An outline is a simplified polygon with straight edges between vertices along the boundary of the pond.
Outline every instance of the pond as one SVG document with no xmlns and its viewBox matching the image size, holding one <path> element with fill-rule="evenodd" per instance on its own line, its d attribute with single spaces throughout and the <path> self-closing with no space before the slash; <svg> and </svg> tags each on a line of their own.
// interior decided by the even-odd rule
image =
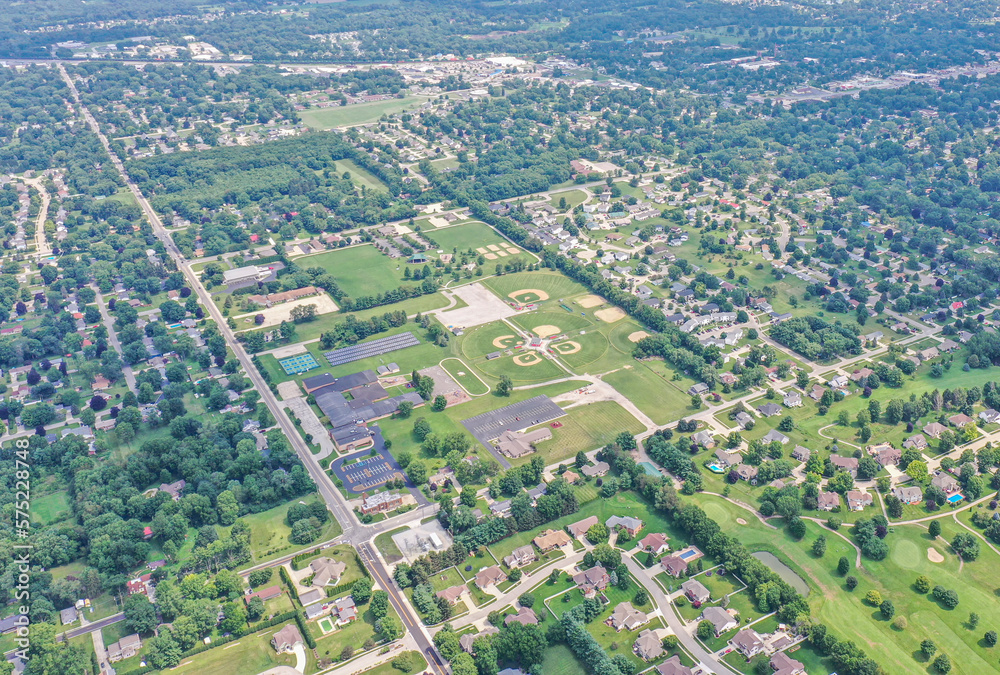
<svg viewBox="0 0 1000 675">
<path fill-rule="evenodd" d="M 751 554 L 779 576 L 780 578 L 791 586 L 803 596 L 808 596 L 810 591 L 808 583 L 770 552 L 762 551 L 758 551 Z"/>
</svg>

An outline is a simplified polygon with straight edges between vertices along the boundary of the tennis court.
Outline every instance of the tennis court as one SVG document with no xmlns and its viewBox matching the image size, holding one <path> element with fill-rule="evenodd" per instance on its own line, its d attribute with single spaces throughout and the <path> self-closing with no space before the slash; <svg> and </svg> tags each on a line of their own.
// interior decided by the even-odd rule
<svg viewBox="0 0 1000 675">
<path fill-rule="evenodd" d="M 319 364 L 311 354 L 305 353 L 284 359 L 279 361 L 279 363 L 287 375 L 293 375 L 303 373 L 319 367 Z"/>
</svg>

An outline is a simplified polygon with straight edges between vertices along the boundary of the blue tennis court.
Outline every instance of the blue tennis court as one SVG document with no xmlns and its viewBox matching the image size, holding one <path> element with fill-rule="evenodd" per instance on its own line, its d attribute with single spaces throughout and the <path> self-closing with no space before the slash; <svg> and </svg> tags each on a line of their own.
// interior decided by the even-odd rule
<svg viewBox="0 0 1000 675">
<path fill-rule="evenodd" d="M 283 359 L 278 362 L 282 367 L 287 375 L 291 375 L 303 373 L 319 367 L 319 364 L 311 354 L 306 353 Z"/>
</svg>

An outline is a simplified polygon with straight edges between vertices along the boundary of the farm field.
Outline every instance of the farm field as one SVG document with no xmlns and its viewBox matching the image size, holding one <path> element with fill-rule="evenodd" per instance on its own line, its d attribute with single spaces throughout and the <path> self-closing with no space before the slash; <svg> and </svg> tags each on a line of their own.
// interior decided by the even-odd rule
<svg viewBox="0 0 1000 675">
<path fill-rule="evenodd" d="M 426 97 L 412 96 L 401 99 L 397 99 L 311 110 L 306 110 L 299 113 L 300 117 L 305 124 L 312 128 L 320 130 L 327 130 L 343 126 L 359 125 L 378 120 L 381 116 L 400 112 L 423 102 Z"/>
</svg>

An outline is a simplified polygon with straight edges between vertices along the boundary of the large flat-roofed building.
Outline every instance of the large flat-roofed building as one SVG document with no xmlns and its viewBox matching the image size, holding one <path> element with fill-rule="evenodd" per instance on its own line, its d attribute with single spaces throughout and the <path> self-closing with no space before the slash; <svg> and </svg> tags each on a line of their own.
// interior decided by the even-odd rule
<svg viewBox="0 0 1000 675">
<path fill-rule="evenodd" d="M 402 505 L 402 496 L 396 493 L 384 492 L 364 497 L 360 510 L 365 514 L 389 511 L 397 508 Z"/>
<path fill-rule="evenodd" d="M 497 438 L 497 447 L 500 452 L 512 458 L 517 458 L 529 454 L 534 451 L 534 443 L 552 439 L 551 429 L 543 427 L 529 432 L 523 432 L 506 430 Z"/>
<path fill-rule="evenodd" d="M 272 263 L 265 266 L 252 265 L 230 270 L 223 271 L 223 281 L 226 285 L 228 290 L 231 291 L 251 285 L 260 282 L 269 281 L 277 278 L 277 272 L 285 267 L 282 263 Z"/>
</svg>

